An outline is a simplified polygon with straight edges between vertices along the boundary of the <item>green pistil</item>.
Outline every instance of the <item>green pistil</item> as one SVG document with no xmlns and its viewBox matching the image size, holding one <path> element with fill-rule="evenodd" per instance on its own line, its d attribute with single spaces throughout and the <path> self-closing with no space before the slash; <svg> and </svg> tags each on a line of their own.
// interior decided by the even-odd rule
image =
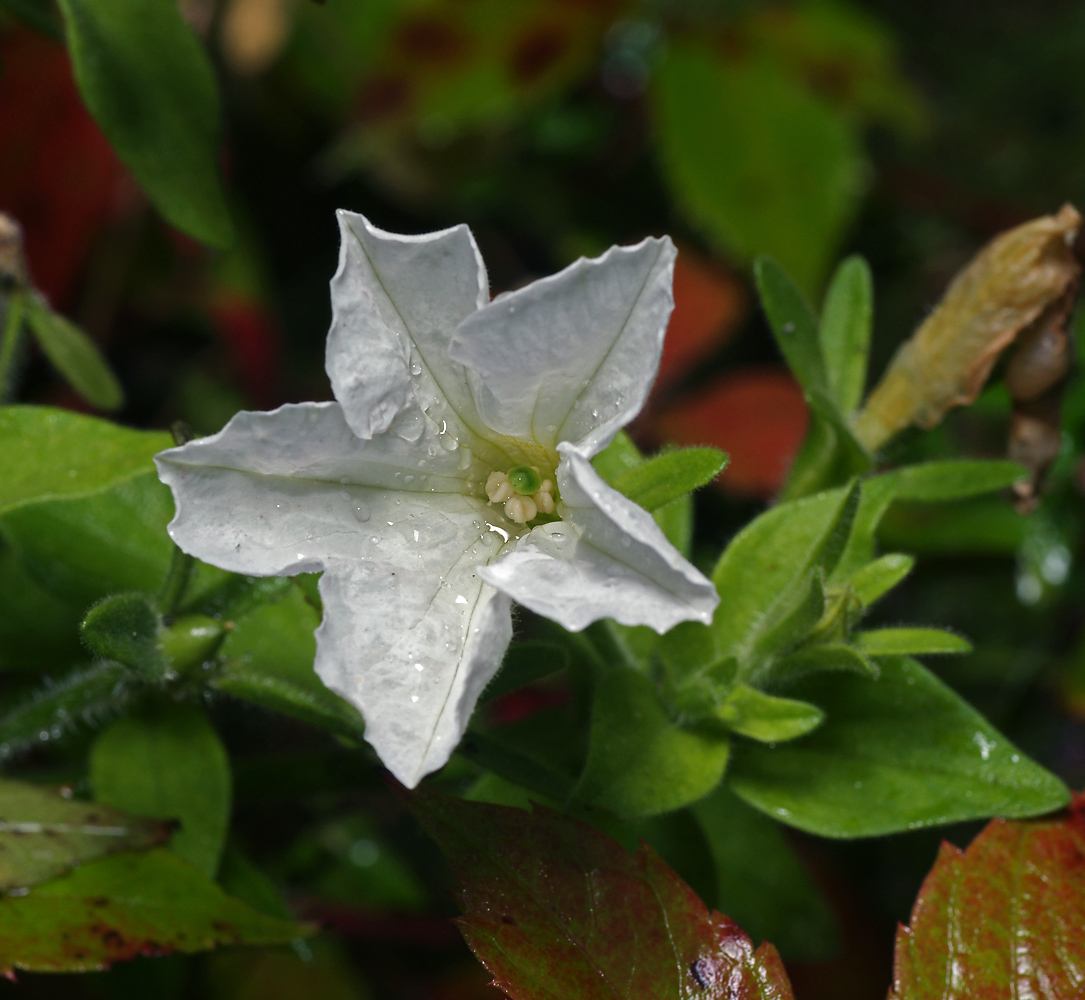
<svg viewBox="0 0 1085 1000">
<path fill-rule="evenodd" d="M 539 490 L 542 484 L 542 478 L 534 468 L 527 466 L 519 466 L 511 469 L 507 474 L 510 485 L 519 495 L 532 496 Z"/>
</svg>

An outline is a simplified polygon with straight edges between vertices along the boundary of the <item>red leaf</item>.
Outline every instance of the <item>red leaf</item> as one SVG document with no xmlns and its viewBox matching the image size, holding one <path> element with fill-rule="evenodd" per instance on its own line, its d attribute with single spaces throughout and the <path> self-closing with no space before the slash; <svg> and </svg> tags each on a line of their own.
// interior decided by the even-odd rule
<svg viewBox="0 0 1085 1000">
<path fill-rule="evenodd" d="M 644 843 L 633 856 L 595 828 L 537 806 L 533 812 L 454 799 L 423 789 L 409 798 L 416 816 L 445 852 L 462 883 L 460 897 L 466 915 L 458 921 L 468 945 L 495 976 L 494 984 L 516 1000 L 614 1000 L 618 998 L 665 1000 L 791 1000 L 793 996 L 776 949 L 766 942 L 755 951 L 747 935 L 727 917 L 709 911 L 688 886 Z"/>
<path fill-rule="evenodd" d="M 935 866 L 925 880 L 911 915 L 911 925 L 898 929 L 892 1000 L 1002 1000 L 1011 996 L 1039 1000 L 1075 1000 L 1085 995 L 1085 815 L 1085 797 L 1080 797 L 1070 814 L 1047 820 L 1021 821 L 993 820 L 964 852 L 944 842 Z"/>
<path fill-rule="evenodd" d="M 683 247 L 676 260 L 673 289 L 675 303 L 666 334 L 657 381 L 657 389 L 674 381 L 728 340 L 744 317 L 747 309 L 747 298 L 743 286 L 732 274 L 706 262 Z"/>
<path fill-rule="evenodd" d="M 656 415 L 647 429 L 654 436 L 679 445 L 711 445 L 726 451 L 730 457 L 729 466 L 715 483 L 726 492 L 767 498 L 779 491 L 806 432 L 808 413 L 801 391 L 790 375 L 781 370 L 765 368 L 748 370 L 727 376 Z"/>
</svg>

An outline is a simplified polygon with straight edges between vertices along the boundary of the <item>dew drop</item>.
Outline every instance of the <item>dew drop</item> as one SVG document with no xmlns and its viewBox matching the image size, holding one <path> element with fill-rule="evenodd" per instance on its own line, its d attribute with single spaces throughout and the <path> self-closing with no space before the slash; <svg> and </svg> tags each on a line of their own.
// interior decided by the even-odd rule
<svg viewBox="0 0 1085 1000">
<path fill-rule="evenodd" d="M 410 371 L 412 375 L 417 376 L 422 373 L 422 368 L 420 364 L 416 361 L 412 361 L 410 367 Z"/>
<path fill-rule="evenodd" d="M 408 484 L 413 483 L 415 478 L 413 474 L 408 474 L 404 476 L 404 482 Z"/>
<path fill-rule="evenodd" d="M 412 703 L 417 703 L 419 700 L 419 696 L 417 695 L 411 695 L 411 699 Z"/>
<path fill-rule="evenodd" d="M 363 523 L 369 520 L 371 515 L 371 511 L 369 506 L 362 502 L 358 502 L 353 505 L 352 512 L 354 518 L 358 523 Z"/>
<path fill-rule="evenodd" d="M 468 604 L 468 599 L 463 595 L 458 595 L 455 599 L 455 603 L 459 605 L 464 605 Z"/>
</svg>

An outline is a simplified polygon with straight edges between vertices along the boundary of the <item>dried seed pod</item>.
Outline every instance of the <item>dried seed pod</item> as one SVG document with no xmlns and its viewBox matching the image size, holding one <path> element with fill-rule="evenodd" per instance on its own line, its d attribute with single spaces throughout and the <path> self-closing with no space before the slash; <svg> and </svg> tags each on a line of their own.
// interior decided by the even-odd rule
<svg viewBox="0 0 1085 1000">
<path fill-rule="evenodd" d="M 1071 248 L 1083 219 L 1074 207 L 1066 204 L 1057 214 L 1038 218 L 994 238 L 954 279 L 936 309 L 900 349 L 856 419 L 855 432 L 860 441 L 873 451 L 910 424 L 933 429 L 951 407 L 972 403 L 981 390 L 1001 352 L 1028 330 L 1031 339 L 1014 376 L 1023 392 L 1041 394 L 1061 379 L 1059 354 L 1069 357 L 1064 320 L 1078 283 L 1080 268 Z M 1051 329 L 1045 332 L 1040 318 L 1051 315 Z"/>
</svg>

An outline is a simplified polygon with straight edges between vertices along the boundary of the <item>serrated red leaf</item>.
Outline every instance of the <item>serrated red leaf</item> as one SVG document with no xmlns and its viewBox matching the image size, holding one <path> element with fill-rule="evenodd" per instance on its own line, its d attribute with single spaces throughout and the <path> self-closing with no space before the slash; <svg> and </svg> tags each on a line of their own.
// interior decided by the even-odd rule
<svg viewBox="0 0 1085 1000">
<path fill-rule="evenodd" d="M 494 984 L 516 1000 L 645 1000 L 792 1000 L 792 992 L 776 949 L 767 942 L 755 950 L 748 936 L 728 918 L 708 910 L 691 889 L 645 843 L 631 856 L 619 844 L 592 827 L 538 806 L 533 812 L 459 800 L 422 789 L 409 799 L 414 812 L 448 857 L 462 884 L 460 895 L 465 914 L 458 922 L 468 945 L 495 977 Z"/>
<path fill-rule="evenodd" d="M 1085 992 L 1085 800 L 1080 797 L 1072 811 L 1053 819 L 1026 821 L 993 820 L 964 852 L 944 842 L 935 865 L 924 882 L 912 912 L 910 926 L 898 928 L 892 1000 L 1081 1000 Z"/>
</svg>

